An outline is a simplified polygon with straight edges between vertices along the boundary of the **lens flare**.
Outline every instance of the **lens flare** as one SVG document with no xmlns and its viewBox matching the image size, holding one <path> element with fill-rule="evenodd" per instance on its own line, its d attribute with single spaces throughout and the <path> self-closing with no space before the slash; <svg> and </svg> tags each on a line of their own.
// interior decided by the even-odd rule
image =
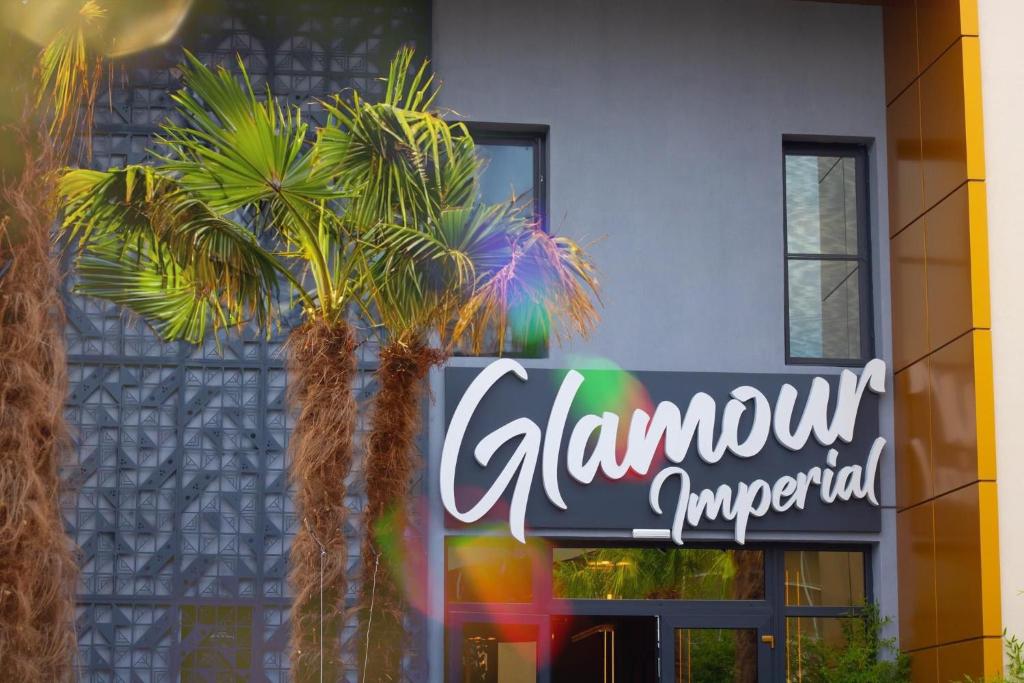
<svg viewBox="0 0 1024 683">
<path fill-rule="evenodd" d="M 89 41 L 94 49 L 108 57 L 120 57 L 165 44 L 173 38 L 188 15 L 194 0 L 101 0 L 96 3 L 105 13 L 101 21 L 95 22 L 88 35 Z M 76 24 L 81 10 L 86 3 L 82 0 L 27 0 L 23 2 L 5 2 L 0 10 L 0 20 L 5 26 L 38 45 L 46 45 L 63 29 Z"/>
<path fill-rule="evenodd" d="M 573 403 L 571 413 L 573 417 L 578 418 L 585 414 L 601 415 L 605 413 L 612 413 L 618 417 L 618 429 L 616 437 L 616 454 L 620 459 L 624 456 L 628 440 L 629 427 L 635 410 L 642 410 L 649 415 L 653 413 L 654 406 L 646 388 L 635 376 L 608 359 L 596 357 L 569 356 L 569 365 L 585 377 Z M 560 383 L 563 375 L 558 378 Z"/>
</svg>

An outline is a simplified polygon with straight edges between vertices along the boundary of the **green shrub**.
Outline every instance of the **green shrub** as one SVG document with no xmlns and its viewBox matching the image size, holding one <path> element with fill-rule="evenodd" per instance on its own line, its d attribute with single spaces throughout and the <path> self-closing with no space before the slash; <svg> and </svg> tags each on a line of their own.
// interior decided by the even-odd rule
<svg viewBox="0 0 1024 683">
<path fill-rule="evenodd" d="M 895 638 L 882 638 L 882 630 L 890 620 L 880 618 L 877 606 L 871 604 L 857 616 L 842 620 L 844 644 L 838 647 L 821 641 L 813 642 L 806 647 L 803 655 L 801 683 L 902 683 L 910 681 L 910 668 L 909 657 L 900 652 Z"/>
</svg>

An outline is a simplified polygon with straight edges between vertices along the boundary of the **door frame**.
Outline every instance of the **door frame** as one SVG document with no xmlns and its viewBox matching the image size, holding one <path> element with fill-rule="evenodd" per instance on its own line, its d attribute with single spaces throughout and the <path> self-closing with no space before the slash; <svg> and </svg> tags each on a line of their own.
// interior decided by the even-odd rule
<svg viewBox="0 0 1024 683">
<path fill-rule="evenodd" d="M 757 681 L 772 681 L 775 670 L 775 652 L 777 644 L 774 634 L 772 615 L 768 610 L 747 611 L 722 609 L 722 603 L 716 602 L 708 605 L 686 610 L 686 612 L 659 616 L 660 640 L 660 679 L 662 683 L 672 683 L 675 679 L 676 648 L 675 644 L 674 631 L 681 628 L 698 629 L 748 629 L 756 631 L 757 643 Z M 772 641 L 766 643 L 766 638 Z"/>
</svg>

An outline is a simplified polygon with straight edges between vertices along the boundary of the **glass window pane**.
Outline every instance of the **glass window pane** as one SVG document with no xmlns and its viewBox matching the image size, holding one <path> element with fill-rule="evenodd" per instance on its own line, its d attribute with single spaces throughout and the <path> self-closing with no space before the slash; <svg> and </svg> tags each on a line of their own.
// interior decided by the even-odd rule
<svg viewBox="0 0 1024 683">
<path fill-rule="evenodd" d="M 756 683 L 757 679 L 757 631 L 753 629 L 674 629 L 676 683 Z"/>
<path fill-rule="evenodd" d="M 552 633 L 551 637 L 553 658 L 550 678 L 554 682 L 567 681 L 594 682 L 615 681 L 619 683 L 656 683 L 659 679 L 659 622 L 656 616 L 558 615 L 551 618 Z"/>
<path fill-rule="evenodd" d="M 532 625 L 492 624 L 466 624 L 463 632 L 462 653 L 463 683 L 534 683 L 537 679 L 537 627 Z"/>
<path fill-rule="evenodd" d="M 500 602 L 527 603 L 533 600 L 533 561 L 535 546 L 520 543 L 513 538 L 468 537 L 447 539 L 446 597 L 449 602 Z"/>
<path fill-rule="evenodd" d="M 634 599 L 690 599 L 713 600 L 745 599 L 754 600 L 764 599 L 764 557 L 761 551 L 746 551 L 676 548 L 670 549 L 648 548 L 555 548 L 553 552 L 553 595 L 558 598 L 615 600 Z"/>
<path fill-rule="evenodd" d="M 182 657 L 181 670 L 182 680 L 249 680 L 252 674 L 253 616 L 253 607 L 214 605 L 181 605 L 181 641 L 194 643 Z"/>
<path fill-rule="evenodd" d="M 858 215 L 856 161 L 850 157 L 786 155 L 786 202 L 787 248 L 790 253 L 853 255 L 858 254 Z"/>
<path fill-rule="evenodd" d="M 844 648 L 847 640 L 843 624 L 853 625 L 847 618 L 837 617 L 789 617 L 786 621 L 786 643 L 787 683 L 808 683 L 822 680 L 821 671 L 825 664 L 833 660 L 836 654 Z"/>
<path fill-rule="evenodd" d="M 800 606 L 826 606 L 843 607 L 864 605 L 865 598 L 864 555 L 860 552 L 826 551 L 786 551 L 785 557 L 786 604 Z"/>
<path fill-rule="evenodd" d="M 861 357 L 859 263 L 851 260 L 834 261 L 790 259 L 788 263 L 788 301 L 790 336 L 790 356 L 800 358 L 856 359 Z"/>
<path fill-rule="evenodd" d="M 504 202 L 514 196 L 524 202 L 533 202 L 534 166 L 534 146 L 530 143 L 506 144 L 498 144 L 482 141 L 476 143 L 477 154 L 481 158 L 483 165 L 479 180 L 481 202 L 490 204 Z"/>
</svg>

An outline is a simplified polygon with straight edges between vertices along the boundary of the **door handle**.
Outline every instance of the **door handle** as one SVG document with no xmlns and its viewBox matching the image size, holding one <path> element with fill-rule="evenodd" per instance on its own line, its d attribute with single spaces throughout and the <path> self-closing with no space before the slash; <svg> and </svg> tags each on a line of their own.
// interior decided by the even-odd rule
<svg viewBox="0 0 1024 683">
<path fill-rule="evenodd" d="M 767 635 L 762 635 L 760 639 L 762 643 L 767 644 L 771 649 L 775 649 L 775 639 L 774 635 L 766 634 Z"/>
</svg>

